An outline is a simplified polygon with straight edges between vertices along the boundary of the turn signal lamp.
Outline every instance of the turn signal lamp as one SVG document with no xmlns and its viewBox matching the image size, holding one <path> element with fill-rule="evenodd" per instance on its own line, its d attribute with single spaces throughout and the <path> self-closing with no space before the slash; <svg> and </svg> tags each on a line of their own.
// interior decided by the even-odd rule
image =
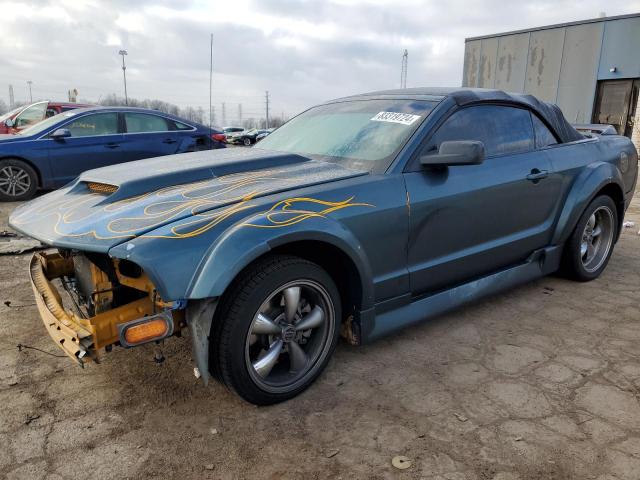
<svg viewBox="0 0 640 480">
<path fill-rule="evenodd" d="M 120 326 L 120 334 L 121 344 L 126 347 L 132 347 L 153 341 L 160 340 L 168 336 L 172 333 L 173 326 L 170 315 L 165 314 L 159 314 L 130 322 Z"/>
</svg>

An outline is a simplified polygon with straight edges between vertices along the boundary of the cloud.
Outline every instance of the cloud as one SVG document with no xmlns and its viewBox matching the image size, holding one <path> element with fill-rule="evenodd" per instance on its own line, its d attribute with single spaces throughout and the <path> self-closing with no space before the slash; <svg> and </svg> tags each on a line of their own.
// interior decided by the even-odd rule
<svg viewBox="0 0 640 480">
<path fill-rule="evenodd" d="M 227 119 L 233 119 L 239 102 L 246 118 L 263 114 L 265 89 L 271 93 L 272 112 L 291 114 L 329 98 L 399 86 L 402 49 L 409 49 L 408 86 L 460 85 L 465 37 L 596 17 L 604 7 L 596 0 L 509 2 L 501 0 L 468 1 L 403 0 L 243 0 L 207 2 L 199 1 L 108 1 L 42 0 L 31 2 L 0 1 L 0 9 L 3 13 L 3 34 L 0 38 L 0 98 L 7 100 L 7 85 L 13 83 L 17 101 L 27 98 L 26 80 L 33 80 L 34 98 L 64 99 L 68 89 L 78 87 L 82 99 L 93 100 L 110 93 L 123 94 L 120 48 L 126 48 L 128 91 L 133 98 L 157 98 L 183 106 L 208 107 L 209 35 L 214 34 L 214 102 L 219 113 L 222 101 L 226 103 Z M 611 0 L 605 5 L 608 16 L 640 11 L 640 0 Z"/>
</svg>

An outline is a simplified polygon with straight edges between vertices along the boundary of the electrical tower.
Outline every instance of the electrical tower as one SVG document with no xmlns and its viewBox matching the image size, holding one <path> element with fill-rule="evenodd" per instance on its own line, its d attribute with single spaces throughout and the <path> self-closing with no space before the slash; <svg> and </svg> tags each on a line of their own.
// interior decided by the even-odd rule
<svg viewBox="0 0 640 480">
<path fill-rule="evenodd" d="M 9 85 L 9 105 L 10 109 L 13 109 L 15 104 L 14 97 L 13 85 Z"/>
<path fill-rule="evenodd" d="M 221 111 L 222 123 L 223 129 L 226 125 L 226 115 L 225 102 L 222 102 L 221 107 Z"/>
<path fill-rule="evenodd" d="M 241 126 L 242 124 L 242 105 L 240 102 L 238 105 L 238 125 Z"/>
<path fill-rule="evenodd" d="M 267 90 L 265 93 L 265 97 L 266 115 L 266 127 L 264 128 L 268 129 L 269 127 L 269 93 Z"/>
<path fill-rule="evenodd" d="M 408 59 L 408 51 L 409 50 L 405 49 L 402 57 L 401 76 L 400 87 L 404 89 L 405 88 L 406 88 L 407 81 Z"/>
</svg>

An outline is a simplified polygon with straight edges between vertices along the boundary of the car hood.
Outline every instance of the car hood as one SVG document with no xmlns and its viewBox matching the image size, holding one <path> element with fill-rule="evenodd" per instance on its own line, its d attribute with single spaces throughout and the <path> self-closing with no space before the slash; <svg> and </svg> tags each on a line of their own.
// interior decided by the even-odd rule
<svg viewBox="0 0 640 480">
<path fill-rule="evenodd" d="M 332 163 L 323 162 L 297 155 L 253 149 L 227 149 L 168 156 L 117 165 L 85 172 L 73 182 L 59 190 L 40 197 L 17 208 L 10 217 L 10 225 L 17 230 L 50 245 L 89 251 L 106 252 L 113 246 L 172 222 L 235 204 L 242 208 L 246 200 L 309 186 L 364 175 L 368 172 L 351 170 Z"/>
<path fill-rule="evenodd" d="M 5 144 L 17 142 L 22 141 L 27 139 L 27 137 L 15 134 L 0 134 L 0 144 Z"/>
</svg>

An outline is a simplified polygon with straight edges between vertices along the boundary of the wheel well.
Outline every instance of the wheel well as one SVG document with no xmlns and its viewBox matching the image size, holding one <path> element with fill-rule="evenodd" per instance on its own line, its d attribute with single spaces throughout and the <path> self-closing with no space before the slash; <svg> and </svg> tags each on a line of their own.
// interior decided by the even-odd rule
<svg viewBox="0 0 640 480">
<path fill-rule="evenodd" d="M 621 229 L 623 221 L 624 213 L 624 195 L 621 188 L 617 184 L 613 183 L 609 183 L 599 190 L 594 197 L 595 198 L 601 195 L 606 195 L 610 197 L 615 202 L 618 217 L 617 234 L 619 236 Z"/>
<path fill-rule="evenodd" d="M 23 158 L 13 156 L 11 157 L 4 157 L 0 158 L 0 162 L 1 162 L 5 160 L 18 160 L 23 162 L 29 165 L 35 172 L 37 177 L 38 187 L 42 187 L 42 180 L 41 175 L 42 175 L 38 167 L 28 160 Z"/>
<path fill-rule="evenodd" d="M 362 286 L 360 274 L 353 260 L 340 248 L 325 242 L 309 240 L 303 240 L 282 245 L 273 249 L 270 253 L 294 255 L 315 263 L 327 271 L 335 283 L 341 297 L 343 320 L 347 318 L 361 307 L 362 299 Z"/>
</svg>

